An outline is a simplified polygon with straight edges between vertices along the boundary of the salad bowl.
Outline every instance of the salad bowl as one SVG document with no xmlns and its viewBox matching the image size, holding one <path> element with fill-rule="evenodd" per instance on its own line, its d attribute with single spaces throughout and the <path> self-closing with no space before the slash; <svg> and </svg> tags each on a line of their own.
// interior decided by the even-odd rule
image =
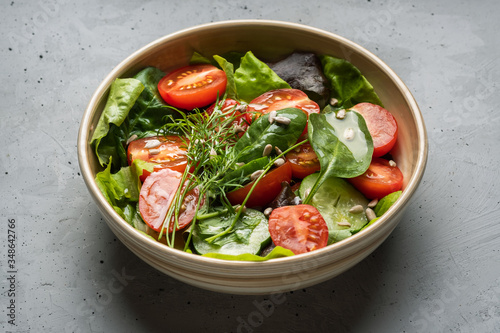
<svg viewBox="0 0 500 333">
<path fill-rule="evenodd" d="M 314 285 L 332 278 L 348 270 L 373 252 L 390 234 L 402 219 L 405 208 L 409 205 L 424 173 L 427 157 L 427 139 L 425 125 L 417 104 L 408 89 L 398 76 L 382 61 L 364 48 L 338 35 L 311 27 L 287 22 L 260 20 L 236 20 L 211 23 L 186 29 L 163 37 L 143 47 L 125 59 L 108 74 L 97 88 L 84 112 L 78 136 L 78 158 L 83 177 L 91 195 L 113 233 L 138 257 L 156 269 L 182 282 L 212 291 L 239 294 L 266 294 L 284 292 Z M 347 60 L 357 67 L 372 85 L 387 109 L 392 113 L 399 125 L 398 140 L 391 154 L 404 176 L 403 191 L 395 203 L 378 219 L 363 230 L 341 241 L 308 253 L 258 262 L 226 260 L 200 256 L 167 246 L 136 230 L 113 209 L 99 189 L 95 179 L 97 173 L 102 170 L 91 144 L 91 139 L 105 105 L 112 82 L 117 78 L 131 77 L 145 67 L 154 66 L 165 72 L 187 65 L 193 53 L 218 54 L 233 51 L 245 52 L 250 50 L 257 56 L 270 60 L 279 59 L 295 51 L 301 51 L 330 55 Z"/>
</svg>

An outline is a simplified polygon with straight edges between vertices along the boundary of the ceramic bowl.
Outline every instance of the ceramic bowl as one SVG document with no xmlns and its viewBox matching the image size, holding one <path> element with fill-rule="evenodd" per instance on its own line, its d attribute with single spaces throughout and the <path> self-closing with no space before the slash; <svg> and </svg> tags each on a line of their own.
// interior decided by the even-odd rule
<svg viewBox="0 0 500 333">
<path fill-rule="evenodd" d="M 84 113 L 78 137 L 78 156 L 83 177 L 91 195 L 114 233 L 137 256 L 158 270 L 185 283 L 213 291 L 238 294 L 264 294 L 284 292 L 310 286 L 332 278 L 351 268 L 373 252 L 389 235 L 397 225 L 416 190 L 424 172 L 428 151 L 425 125 L 417 104 L 410 92 L 401 80 L 384 62 L 362 47 L 338 35 L 311 27 L 287 22 L 256 20 L 238 20 L 207 24 L 179 31 L 161 38 L 143 47 L 124 60 L 106 76 L 93 95 Z M 296 51 L 305 51 L 345 58 L 358 68 L 374 87 L 385 106 L 395 117 L 399 125 L 399 138 L 392 154 L 405 178 L 403 194 L 391 208 L 374 224 L 347 239 L 315 251 L 295 256 L 275 259 L 264 262 L 238 262 L 203 257 L 168 247 L 138 232 L 119 216 L 107 202 L 96 185 L 95 176 L 101 169 L 89 142 L 104 106 L 110 85 L 115 78 L 131 76 L 147 66 L 154 66 L 166 71 L 186 65 L 194 51 L 207 55 L 235 51 L 249 51 L 267 60 L 277 59 Z"/>
</svg>

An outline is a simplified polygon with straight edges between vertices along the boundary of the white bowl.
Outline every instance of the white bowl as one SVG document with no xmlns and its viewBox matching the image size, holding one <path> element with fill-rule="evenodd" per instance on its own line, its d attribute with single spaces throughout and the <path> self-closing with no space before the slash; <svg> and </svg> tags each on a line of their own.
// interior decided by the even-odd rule
<svg viewBox="0 0 500 333">
<path fill-rule="evenodd" d="M 109 73 L 94 93 L 83 116 L 78 137 L 78 156 L 83 177 L 90 192 L 110 228 L 123 243 L 140 258 L 160 271 L 181 281 L 198 287 L 214 291 L 239 294 L 265 294 L 289 291 L 317 284 L 338 275 L 352 267 L 373 252 L 389 235 L 399 222 L 404 210 L 409 203 L 424 173 L 428 151 L 426 131 L 418 105 L 405 85 L 385 63 L 364 48 L 338 35 L 307 26 L 285 22 L 258 20 L 238 20 L 207 24 L 183 30 L 163 37 L 138 50 L 123 61 Z M 319 54 L 325 54 L 347 59 L 359 69 L 374 87 L 385 106 L 395 117 L 399 126 L 399 134 L 396 146 L 393 150 L 393 156 L 405 178 L 403 194 L 383 216 L 366 229 L 342 241 L 309 253 L 261 262 L 228 261 L 199 256 L 168 247 L 147 237 L 136 230 L 120 217 L 107 202 L 96 185 L 95 176 L 101 169 L 89 142 L 104 106 L 111 83 L 117 78 L 131 76 L 147 66 L 154 66 L 166 71 L 186 65 L 194 51 L 209 55 L 233 51 L 248 51 L 267 59 L 282 57 L 294 51 L 307 51 Z"/>
</svg>

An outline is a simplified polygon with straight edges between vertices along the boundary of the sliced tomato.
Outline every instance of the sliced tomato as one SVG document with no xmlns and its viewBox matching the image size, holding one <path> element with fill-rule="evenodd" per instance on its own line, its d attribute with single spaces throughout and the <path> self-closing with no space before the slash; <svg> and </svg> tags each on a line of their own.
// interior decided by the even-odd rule
<svg viewBox="0 0 500 333">
<path fill-rule="evenodd" d="M 396 143 L 398 131 L 398 125 L 393 115 L 381 106 L 369 103 L 359 103 L 350 109 L 356 111 L 362 115 L 366 123 L 373 140 L 374 148 L 373 157 L 379 157 L 388 153 Z"/>
<path fill-rule="evenodd" d="M 132 141 L 128 146 L 127 153 L 129 164 L 138 159 L 155 164 L 154 170 L 156 171 L 167 168 L 183 173 L 187 165 L 187 148 L 183 140 L 177 136 L 153 136 Z M 150 171 L 144 170 L 140 178 L 143 183 L 150 174 Z"/>
<path fill-rule="evenodd" d="M 328 228 L 325 221 L 317 209 L 310 205 L 301 204 L 301 205 L 281 207 L 273 210 L 269 218 L 269 231 L 272 239 L 275 245 L 283 247 L 290 250 L 295 254 L 299 254 L 308 252 L 325 247 L 328 241 Z"/>
<path fill-rule="evenodd" d="M 316 172 L 320 170 L 320 164 L 317 156 L 313 149 L 309 143 L 306 143 L 293 150 L 286 154 L 286 159 L 291 163 L 292 169 L 292 174 L 294 178 L 302 179 L 311 174 Z"/>
<path fill-rule="evenodd" d="M 223 113 L 227 113 L 226 118 L 234 117 L 234 121 L 231 123 L 235 126 L 239 126 L 244 130 L 239 133 L 240 138 L 244 133 L 248 127 L 249 123 L 248 124 L 246 112 L 240 112 L 236 107 L 241 104 L 233 99 L 228 98 L 223 101 L 219 101 L 219 105 L 222 104 L 220 109 Z M 215 108 L 215 103 L 209 107 L 206 111 L 208 115 L 212 114 Z"/>
<path fill-rule="evenodd" d="M 168 74 L 159 81 L 158 86 L 158 91 L 166 103 L 178 108 L 190 110 L 196 108 L 200 108 L 215 102 L 218 96 L 222 96 L 226 90 L 227 78 L 225 72 L 212 65 L 205 64 L 184 67 L 176 70 Z"/>
<path fill-rule="evenodd" d="M 286 163 L 264 175 L 257 185 L 246 203 L 246 207 L 263 207 L 272 201 L 280 192 L 282 187 L 281 184 L 283 181 L 290 182 L 292 177 L 292 170 L 290 162 L 286 162 Z M 242 204 L 253 185 L 253 182 L 252 182 L 239 189 L 226 193 L 228 199 L 232 205 Z"/>
<path fill-rule="evenodd" d="M 287 108 L 298 108 L 304 111 L 308 115 L 312 113 L 319 113 L 320 109 L 318 104 L 310 99 L 305 93 L 297 89 L 279 89 L 275 90 L 272 90 L 263 94 L 251 101 L 247 108 L 248 120 L 250 122 L 257 117 L 261 116 L 262 114 L 266 114 L 272 111 L 276 111 Z M 307 132 L 307 125 L 302 134 L 303 137 Z"/>
<path fill-rule="evenodd" d="M 399 190 L 402 188 L 403 180 L 403 174 L 397 166 L 392 166 L 388 160 L 380 158 L 373 158 L 369 167 L 365 173 L 357 177 L 348 179 L 347 180 L 369 199 L 379 199 L 391 193 Z"/>
<path fill-rule="evenodd" d="M 141 189 L 139 199 L 139 210 L 142 217 L 146 224 L 155 231 L 160 232 L 162 228 L 168 210 L 171 204 L 177 190 L 180 185 L 182 177 L 182 173 L 168 169 L 163 169 L 159 171 L 151 173 L 144 183 Z M 182 229 L 189 225 L 194 217 L 199 196 L 199 191 L 197 187 L 186 195 L 180 212 L 178 230 Z M 169 223 L 169 228 L 168 232 L 172 232 L 174 228 L 174 217 Z"/>
</svg>

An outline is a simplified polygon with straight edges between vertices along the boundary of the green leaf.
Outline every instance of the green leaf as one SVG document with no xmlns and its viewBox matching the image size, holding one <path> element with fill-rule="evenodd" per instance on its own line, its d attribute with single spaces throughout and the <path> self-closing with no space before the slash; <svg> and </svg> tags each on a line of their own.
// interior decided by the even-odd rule
<svg viewBox="0 0 500 333">
<path fill-rule="evenodd" d="M 277 258 L 293 256 L 294 254 L 292 251 L 279 246 L 276 246 L 269 254 L 264 257 L 253 254 L 248 253 L 237 255 L 233 255 L 214 253 L 209 253 L 203 254 L 203 256 L 213 258 L 221 259 L 225 260 L 246 261 L 265 261 Z"/>
<path fill-rule="evenodd" d="M 234 76 L 237 92 L 240 99 L 245 102 L 249 102 L 264 93 L 271 90 L 285 88 L 290 88 L 289 84 L 283 80 L 275 73 L 270 69 L 268 65 L 261 61 L 249 50 L 241 60 L 241 65 L 235 71 Z"/>
<path fill-rule="evenodd" d="M 269 243 L 270 239 L 267 220 L 263 213 L 256 210 L 247 209 L 245 214 L 241 215 L 235 225 L 233 231 L 216 239 L 216 240 L 210 243 L 205 239 L 218 234 L 230 227 L 235 216 L 235 213 L 230 213 L 198 221 L 194 227 L 192 235 L 193 245 L 196 251 L 201 254 L 210 253 L 215 253 L 237 255 L 247 253 L 256 254 L 260 252 L 262 247 Z M 216 209 L 224 209 L 220 207 Z"/>
<path fill-rule="evenodd" d="M 201 64 L 211 64 L 211 63 L 210 59 L 197 52 L 194 52 L 191 58 L 189 63 L 190 65 Z"/>
<path fill-rule="evenodd" d="M 227 79 L 226 92 L 225 90 L 226 96 L 227 98 L 236 99 L 234 100 L 239 100 L 238 95 L 236 89 L 236 85 L 234 75 L 234 67 L 232 63 L 226 60 L 226 59 L 216 55 L 215 54 L 214 58 L 226 74 Z"/>
<path fill-rule="evenodd" d="M 379 201 L 376 206 L 375 205 L 374 211 L 377 217 L 379 217 L 383 215 L 396 201 L 400 196 L 402 193 L 402 191 L 397 191 L 387 195 L 381 199 Z"/>
<path fill-rule="evenodd" d="M 111 163 L 102 171 L 96 174 L 95 179 L 98 187 L 108 202 L 118 214 L 128 222 L 134 226 L 137 222 L 137 208 L 136 206 L 139 199 L 140 187 L 140 183 L 138 170 L 143 170 L 135 162 L 129 167 L 124 167 L 114 174 L 111 173 Z"/>
<path fill-rule="evenodd" d="M 330 56 L 321 55 L 320 58 L 325 76 L 329 81 L 332 91 L 332 96 L 338 100 L 338 107 L 346 109 L 362 102 L 367 102 L 383 106 L 373 87 L 357 68 L 348 61 Z"/>
<path fill-rule="evenodd" d="M 326 222 L 329 232 L 328 245 L 344 239 L 359 231 L 367 222 L 366 214 L 362 213 L 355 214 L 348 212 L 352 207 L 358 205 L 367 206 L 368 200 L 350 184 L 345 179 L 334 177 L 327 177 L 318 189 L 309 204 L 317 208 Z M 312 187 L 316 184 L 319 174 L 315 173 L 303 179 L 299 190 L 300 195 L 303 199 L 307 193 L 311 191 Z M 351 225 L 342 225 L 347 223 Z"/>
<path fill-rule="evenodd" d="M 144 89 L 144 85 L 139 80 L 131 78 L 126 79 L 116 79 L 111 85 L 107 101 L 91 140 L 91 144 L 95 144 L 96 153 L 101 165 L 105 165 L 108 161 L 108 158 L 99 156 L 99 146 L 102 138 L 109 134 L 110 124 L 113 124 L 119 126 L 124 122 L 129 112 Z"/>
<path fill-rule="evenodd" d="M 307 116 L 302 110 L 295 108 L 287 108 L 277 112 L 277 116 L 288 118 L 292 121 L 287 125 L 277 123 L 276 121 L 271 124 L 266 115 L 260 117 L 255 121 L 251 125 L 245 133 L 237 142 L 234 148 L 236 152 L 241 152 L 237 162 L 242 162 L 247 163 L 258 158 L 262 157 L 263 151 L 266 145 L 270 144 L 274 147 L 278 147 L 283 151 L 297 142 L 298 138 L 302 134 L 307 122 Z"/>
<path fill-rule="evenodd" d="M 318 114 L 311 114 L 309 117 L 309 123 L 308 132 L 309 140 L 320 161 L 321 169 L 316 185 L 312 187 L 310 194 L 305 200 L 307 204 L 318 188 L 327 178 L 332 177 L 351 178 L 362 174 L 366 171 L 370 164 L 373 152 L 373 142 L 363 117 L 355 111 L 348 110 L 343 119 L 338 119 L 335 112 L 331 112 Z M 352 139 L 347 136 L 347 132 L 352 132 Z"/>
</svg>

